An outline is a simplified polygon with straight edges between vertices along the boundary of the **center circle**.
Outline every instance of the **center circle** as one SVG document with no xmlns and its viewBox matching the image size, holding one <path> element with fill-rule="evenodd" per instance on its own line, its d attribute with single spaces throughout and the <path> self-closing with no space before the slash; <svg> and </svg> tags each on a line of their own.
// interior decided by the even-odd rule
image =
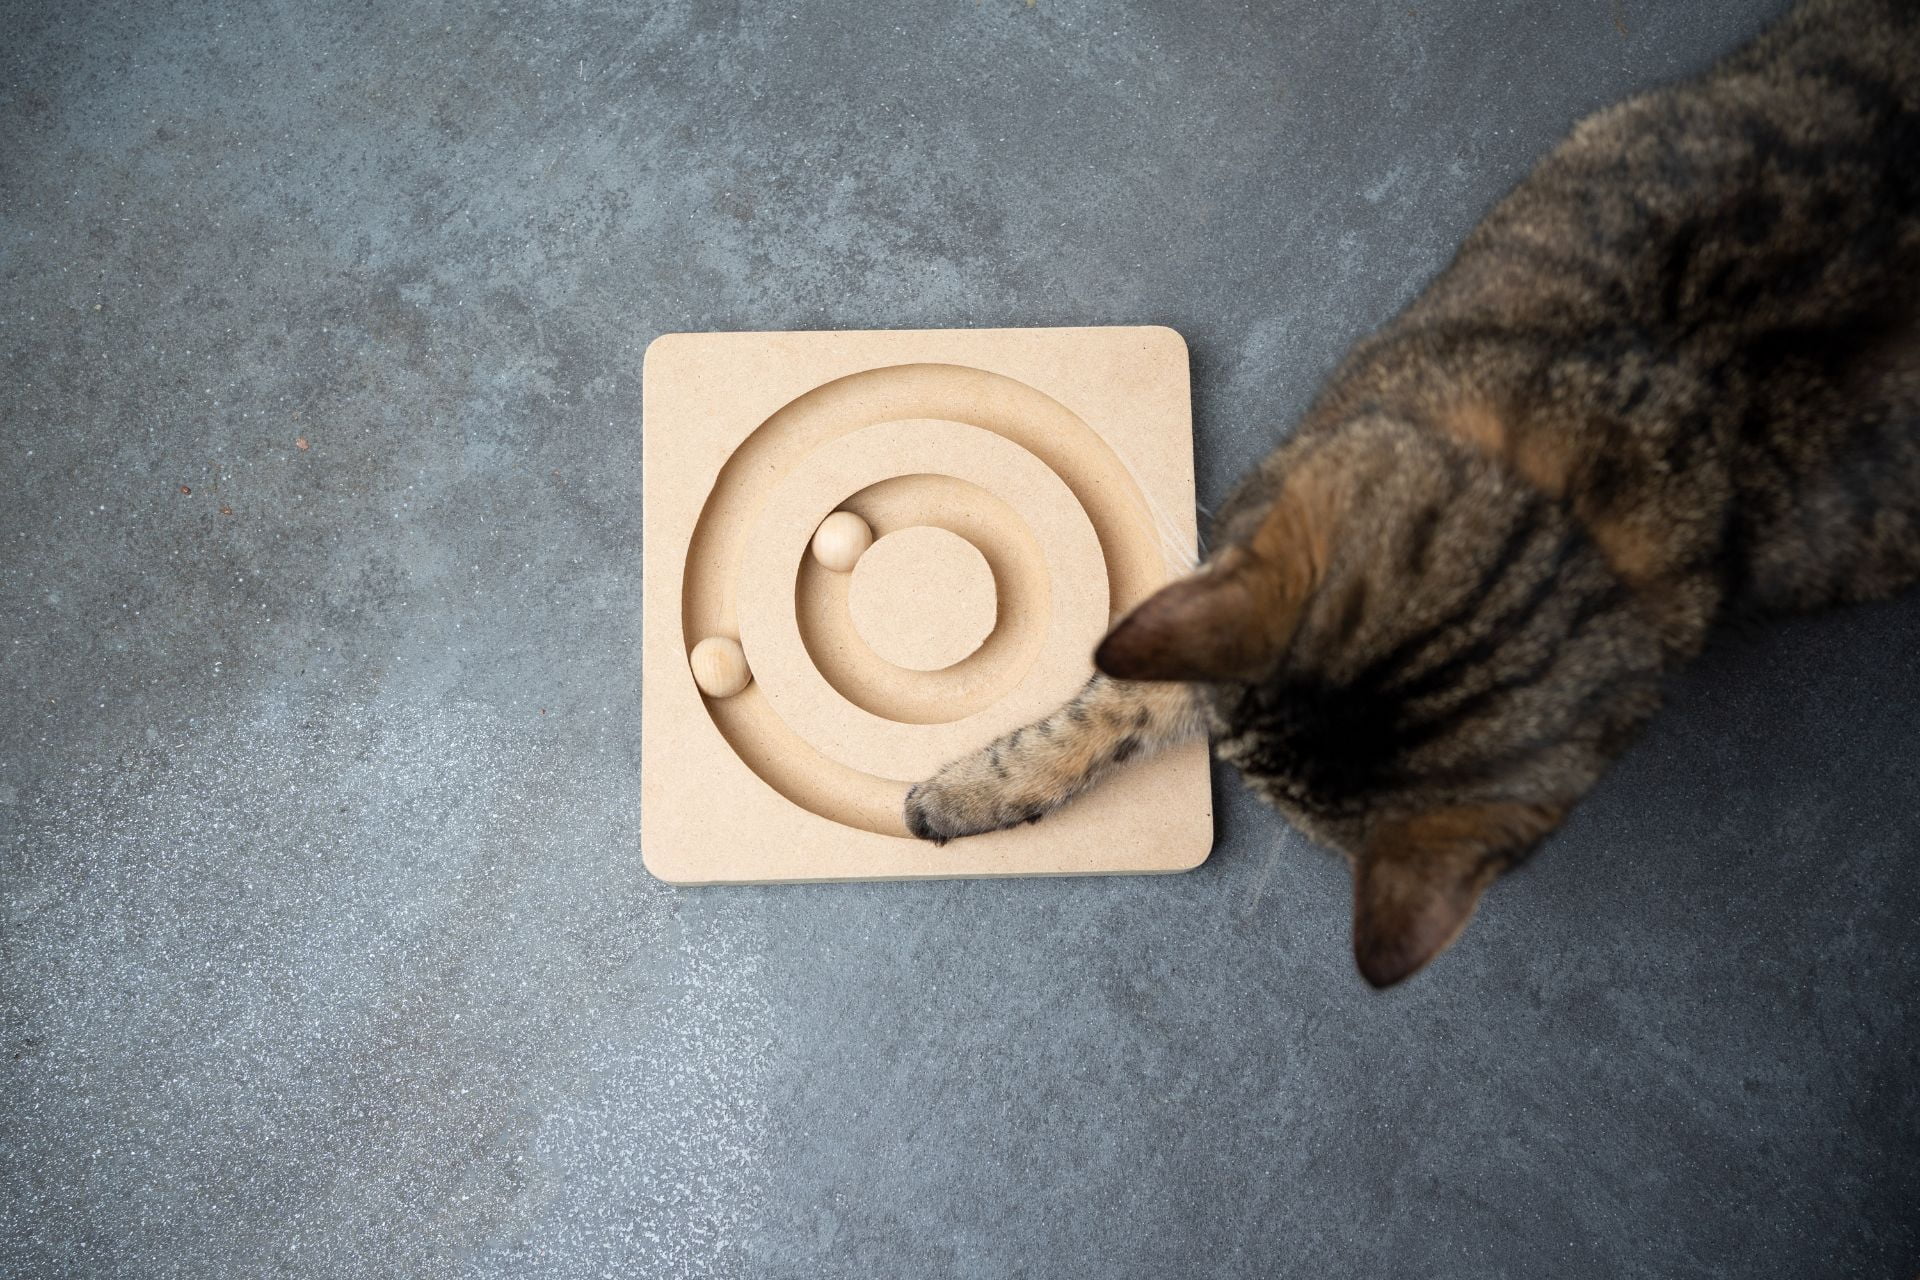
<svg viewBox="0 0 1920 1280">
<path fill-rule="evenodd" d="M 975 652 L 996 627 L 997 597 L 993 574 L 983 554 L 965 538 L 941 527 L 923 525 L 899 529 L 876 540 L 854 563 L 846 603 L 856 633 L 879 657 L 896 666 L 915 671 L 937 671 L 956 664 Z"/>
</svg>

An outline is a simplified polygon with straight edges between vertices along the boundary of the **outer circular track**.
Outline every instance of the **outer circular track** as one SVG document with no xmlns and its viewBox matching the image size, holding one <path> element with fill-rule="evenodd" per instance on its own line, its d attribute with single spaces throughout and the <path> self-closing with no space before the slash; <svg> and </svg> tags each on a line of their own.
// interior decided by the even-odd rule
<svg viewBox="0 0 1920 1280">
<path fill-rule="evenodd" d="M 1104 573 L 1107 610 L 1074 611 L 1077 623 L 1046 639 L 1022 666 L 1020 636 L 994 637 L 954 673 L 1002 649 L 1003 672 L 1019 669 L 1021 698 L 999 697 L 976 686 L 960 720 L 968 730 L 955 736 L 907 734 L 957 754 L 1041 713 L 1071 694 L 1088 673 L 1087 655 L 1112 616 L 1129 608 L 1163 579 L 1165 568 L 1153 518 L 1140 489 L 1110 446 L 1065 406 L 1022 382 L 983 370 L 954 365 L 923 364 L 882 367 L 835 380 L 795 398 L 749 434 L 721 467 L 692 535 L 683 576 L 682 643 L 710 634 L 742 634 L 740 604 L 750 574 L 757 586 L 774 565 L 753 571 L 746 553 L 759 517 L 789 475 L 834 441 L 880 424 L 934 418 L 987 432 L 1031 455 L 1064 486 L 1099 546 L 1099 565 L 1078 572 Z M 829 753 L 789 724 L 759 680 L 736 697 L 703 704 L 729 745 L 754 772 L 791 802 L 843 825 L 905 838 L 899 810 L 907 782 L 942 762 L 928 746 L 900 759 L 870 760 L 856 744 L 837 741 Z M 794 558 L 786 562 L 778 601 L 795 628 L 802 658 L 823 644 L 819 604 L 810 605 L 805 537 L 832 506 L 883 507 L 885 494 L 899 496 L 905 477 L 869 475 L 861 488 L 831 499 L 800 531 Z M 838 703 L 891 726 L 885 733 L 940 727 L 938 698 L 899 700 L 865 689 L 887 715 L 860 704 L 832 677 L 832 663 L 801 663 Z M 1007 539 L 1028 564 L 1038 540 L 1023 532 Z M 954 483 L 922 470 L 909 473 L 911 482 Z M 851 754 L 877 772 L 835 758 Z M 1042 669 L 1048 676 L 1028 684 L 1026 675 Z M 988 552 L 1002 590 L 1001 564 Z M 1049 595 L 1072 586 L 1053 581 Z"/>
</svg>

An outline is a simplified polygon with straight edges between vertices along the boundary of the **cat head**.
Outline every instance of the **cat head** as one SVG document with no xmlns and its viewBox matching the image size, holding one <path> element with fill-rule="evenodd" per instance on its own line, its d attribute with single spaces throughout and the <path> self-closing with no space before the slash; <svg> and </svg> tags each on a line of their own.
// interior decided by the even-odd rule
<svg viewBox="0 0 1920 1280">
<path fill-rule="evenodd" d="M 1221 756 L 1237 766 L 1253 790 L 1349 859 L 1354 874 L 1356 962 L 1374 986 L 1392 985 L 1416 971 L 1459 936 L 1488 885 L 1544 841 L 1656 706 L 1660 643 L 1633 600 L 1565 508 L 1493 458 L 1423 429 L 1377 417 L 1295 437 L 1246 482 L 1216 522 L 1215 550 L 1197 572 L 1164 588 L 1121 619 L 1098 648 L 1095 665 L 1118 679 L 1191 681 L 1206 706 Z"/>
</svg>

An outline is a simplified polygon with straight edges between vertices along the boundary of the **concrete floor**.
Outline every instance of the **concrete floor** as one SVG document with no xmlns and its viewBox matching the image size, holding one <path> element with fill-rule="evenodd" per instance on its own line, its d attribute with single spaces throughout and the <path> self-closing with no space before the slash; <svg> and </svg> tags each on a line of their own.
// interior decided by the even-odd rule
<svg viewBox="0 0 1920 1280">
<path fill-rule="evenodd" d="M 1669 713 L 1530 869 L 1499 887 L 1461 946 L 1404 990 L 1372 994 L 1351 970 L 1344 872 L 1221 777 L 1215 857 L 1183 878 L 670 891 L 638 864 L 639 378 L 643 346 L 663 330 L 1163 322 L 1193 342 L 1204 503 L 1277 438 L 1345 345 L 1405 301 L 1486 206 L 1584 110 L 1704 63 L 1761 25 L 1778 0 L 1158 5 L 1001 0 L 748 4 L 184 3 L 9 4 L 0 15 L 0 615 L 0 848 L 5 873 L 0 1268 L 7 1276 L 530 1276 L 765 1277 L 1910 1276 L 1920 1267 L 1919 598 L 1730 639 L 1675 687 Z"/>
</svg>

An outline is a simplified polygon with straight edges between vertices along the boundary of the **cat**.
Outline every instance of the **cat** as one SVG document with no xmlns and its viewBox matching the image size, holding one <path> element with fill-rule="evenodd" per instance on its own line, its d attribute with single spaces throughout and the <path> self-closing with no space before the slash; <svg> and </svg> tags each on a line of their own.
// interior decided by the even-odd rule
<svg viewBox="0 0 1920 1280">
<path fill-rule="evenodd" d="M 1097 647 L 1093 679 L 1061 710 L 945 767 L 905 797 L 907 829 L 934 842 L 1038 820 L 1134 756 L 1203 732 L 1257 794 L 1350 861 L 1354 884 L 1353 948 L 1360 974 L 1377 988 L 1405 980 L 1455 941 L 1491 882 L 1539 848 L 1660 705 L 1662 680 L 1726 620 L 1884 597 L 1920 578 L 1920 5 L 1906 0 L 1810 0 L 1703 77 L 1632 98 L 1585 120 L 1484 218 L 1448 265 L 1404 312 L 1349 353 L 1293 433 L 1244 479 L 1215 519 L 1207 560 L 1124 616 Z"/>
</svg>

